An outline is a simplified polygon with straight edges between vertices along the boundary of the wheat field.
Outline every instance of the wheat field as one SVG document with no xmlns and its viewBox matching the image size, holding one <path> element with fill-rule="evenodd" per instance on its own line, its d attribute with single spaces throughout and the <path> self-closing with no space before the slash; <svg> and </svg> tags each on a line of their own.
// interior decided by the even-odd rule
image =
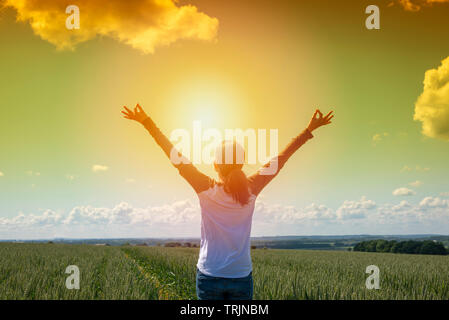
<svg viewBox="0 0 449 320">
<path fill-rule="evenodd" d="M 0 299 L 196 299 L 195 290 L 195 276 L 198 248 L 133 247 L 129 246 L 114 247 L 104 246 L 62 244 L 0 243 Z M 390 299 L 428 299 L 449 300 L 449 256 L 410 255 L 400 254 L 333 251 L 282 250 L 272 249 L 257 249 L 252 251 L 254 286 L 254 299 Z M 80 271 L 80 289 L 66 289 L 66 279 L 69 275 L 64 272 L 69 265 L 77 265 Z M 368 265 L 375 265 L 379 268 L 380 289 L 367 290 L 365 283 L 368 276 L 365 272 Z"/>
</svg>

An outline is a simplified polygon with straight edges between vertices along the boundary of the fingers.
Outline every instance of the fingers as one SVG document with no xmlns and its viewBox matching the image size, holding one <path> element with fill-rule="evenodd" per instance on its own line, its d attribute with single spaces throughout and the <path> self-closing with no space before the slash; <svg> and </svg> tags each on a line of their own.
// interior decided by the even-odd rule
<svg viewBox="0 0 449 320">
<path fill-rule="evenodd" d="M 318 110 L 317 108 L 314 114 L 313 113 L 313 118 L 316 118 L 317 113 L 318 115 Z"/>
<path fill-rule="evenodd" d="M 323 118 L 323 115 L 321 111 L 317 109 L 318 115 L 319 113 L 319 118 Z"/>
<path fill-rule="evenodd" d="M 128 119 L 133 120 L 133 115 L 128 113 L 124 111 L 122 111 L 123 115 L 124 118 Z"/>
<path fill-rule="evenodd" d="M 328 117 L 334 112 L 332 111 L 331 111 L 323 118 L 328 119 Z"/>
<path fill-rule="evenodd" d="M 127 112 L 132 115 L 133 113 L 133 111 L 132 111 L 125 106 L 124 105 L 124 110 L 125 108 Z"/>
<path fill-rule="evenodd" d="M 331 111 L 323 118 L 322 119 L 324 123 L 324 124 L 328 124 L 332 122 L 330 120 L 335 116 L 331 113 L 333 113 L 333 111 Z"/>
<path fill-rule="evenodd" d="M 140 112 L 144 112 L 142 108 L 138 103 L 136 106 L 136 107 Z"/>
</svg>

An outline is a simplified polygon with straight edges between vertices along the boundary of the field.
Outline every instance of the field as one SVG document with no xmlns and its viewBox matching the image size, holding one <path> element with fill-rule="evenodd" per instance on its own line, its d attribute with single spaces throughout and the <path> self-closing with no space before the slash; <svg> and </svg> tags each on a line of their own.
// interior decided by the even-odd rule
<svg viewBox="0 0 449 320">
<path fill-rule="evenodd" d="M 195 266 L 199 250 L 195 248 L 183 248 L 75 245 L 59 244 L 22 244 L 0 243 L 0 299 L 195 299 Z M 307 251 L 297 250 L 257 249 L 253 252 L 254 299 L 449 299 L 449 256 L 435 256 L 333 251 Z M 368 265 L 377 265 L 380 270 L 380 290 L 368 290 L 365 286 L 367 275 L 364 271 Z M 65 272 L 68 265 L 77 265 L 80 271 L 80 290 L 70 290 L 66 288 L 65 283 L 68 276 Z"/>
</svg>

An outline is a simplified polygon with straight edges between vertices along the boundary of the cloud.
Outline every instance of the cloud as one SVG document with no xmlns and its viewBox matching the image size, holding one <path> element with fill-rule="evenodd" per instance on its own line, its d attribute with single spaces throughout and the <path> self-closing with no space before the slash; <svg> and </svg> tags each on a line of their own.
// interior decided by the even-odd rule
<svg viewBox="0 0 449 320">
<path fill-rule="evenodd" d="M 420 187 L 422 184 L 422 182 L 418 180 L 417 180 L 413 182 L 410 182 L 409 184 L 410 186 L 415 187 Z"/>
<path fill-rule="evenodd" d="M 432 197 L 428 196 L 430 197 L 425 197 L 419 204 L 420 208 L 423 209 L 442 208 L 449 208 L 449 200 L 444 200 L 437 197 Z"/>
<path fill-rule="evenodd" d="M 336 212 L 338 219 L 360 219 L 365 218 L 368 211 L 375 208 L 376 204 L 374 201 L 366 199 L 364 195 L 360 200 L 356 201 L 348 200 L 344 201 L 342 205 L 338 208 Z"/>
<path fill-rule="evenodd" d="M 159 224 L 178 225 L 191 220 L 199 220 L 199 207 L 195 205 L 189 200 L 175 202 L 169 205 L 165 205 L 145 208 L 135 208 L 125 202 L 120 203 L 116 206 L 112 208 L 100 208 L 89 206 L 79 206 L 72 209 L 66 218 L 61 222 L 66 225 L 112 225 L 116 224 L 123 225 L 153 226 Z"/>
<path fill-rule="evenodd" d="M 35 238 L 51 237 L 64 234 L 68 237 L 116 237 L 150 236 L 180 236 L 191 230 L 199 229 L 200 223 L 200 208 L 190 200 L 182 200 L 171 204 L 141 208 L 136 208 L 125 202 L 120 203 L 113 207 L 76 206 L 66 214 L 61 214 L 51 210 L 46 210 L 41 215 L 20 213 L 16 216 L 11 218 L 0 218 L 0 230 L 1 238 L 30 238 L 33 233 Z"/>
<path fill-rule="evenodd" d="M 396 2 L 400 5 L 407 11 L 417 12 L 418 11 L 424 6 L 430 6 L 436 3 L 445 3 L 449 2 L 449 0 L 396 0 Z M 390 1 L 389 6 L 394 5 L 395 2 L 391 2 Z"/>
<path fill-rule="evenodd" d="M 373 144 L 375 145 L 381 141 L 386 137 L 390 135 L 386 132 L 383 133 L 378 133 L 373 136 L 372 139 Z"/>
<path fill-rule="evenodd" d="M 3 177 L 4 175 L 4 173 L 0 171 L 0 177 Z"/>
<path fill-rule="evenodd" d="M 428 196 L 415 205 L 403 200 L 398 203 L 386 203 L 378 204 L 364 197 L 358 200 L 346 200 L 335 210 L 322 204 L 311 204 L 303 208 L 287 205 L 271 204 L 261 200 L 257 200 L 253 220 L 253 236 L 260 235 L 325 234 L 354 234 L 367 233 L 371 234 L 436 233 L 447 233 L 449 226 L 449 199 Z M 199 236 L 201 215 L 199 205 L 194 201 L 187 199 L 169 204 L 139 208 L 123 201 L 112 207 L 77 206 L 65 214 L 51 210 L 46 210 L 39 214 L 28 214 L 20 213 L 14 217 L 8 218 L 0 217 L 0 233 L 2 239 L 39 238 L 62 236 L 75 238 L 130 237 L 168 237 Z"/>
<path fill-rule="evenodd" d="M 420 172 L 427 172 L 431 170 L 429 167 L 422 167 L 418 165 L 415 166 L 415 168 L 410 167 L 406 165 L 399 171 L 404 172 L 409 172 L 413 171 Z"/>
<path fill-rule="evenodd" d="M 391 206 L 391 210 L 394 212 L 400 212 L 404 210 L 408 210 L 408 209 L 412 208 L 412 205 L 407 202 L 408 201 L 402 200 L 399 204 Z"/>
<path fill-rule="evenodd" d="M 333 210 L 324 205 L 320 205 L 313 203 L 304 208 L 297 208 L 293 206 L 274 204 L 270 204 L 264 201 L 257 201 L 256 204 L 254 214 L 254 220 L 256 223 L 269 224 L 282 224 L 303 223 L 304 221 L 311 220 L 322 221 L 335 219 L 336 216 Z"/>
<path fill-rule="evenodd" d="M 95 172 L 99 172 L 106 171 L 110 168 L 109 167 L 104 165 L 99 165 L 97 164 L 92 166 L 92 171 Z"/>
<path fill-rule="evenodd" d="M 416 171 L 421 172 L 426 172 L 430 171 L 430 168 L 428 167 L 422 167 L 418 165 L 415 167 L 415 168 Z"/>
<path fill-rule="evenodd" d="M 76 177 L 76 175 L 70 174 L 66 174 L 65 177 L 69 180 L 71 181 L 75 179 Z"/>
<path fill-rule="evenodd" d="M 404 187 L 399 188 L 396 189 L 391 193 L 395 196 L 409 196 L 414 195 L 417 193 L 412 190 L 408 188 Z"/>
<path fill-rule="evenodd" d="M 449 192 L 441 192 L 440 195 L 441 196 L 449 197 Z"/>
<path fill-rule="evenodd" d="M 29 170 L 25 172 L 27 175 L 32 176 L 39 176 L 42 174 L 39 172 L 35 172 L 31 170 Z"/>
<path fill-rule="evenodd" d="M 422 121 L 422 133 L 426 136 L 434 138 L 437 138 L 449 141 L 449 56 L 446 59 L 442 60 L 441 65 L 436 69 L 430 69 L 425 72 L 424 82 L 424 87 L 423 91 L 416 101 L 415 106 L 414 121 Z"/>
<path fill-rule="evenodd" d="M 42 0 L 38 1 L 32 0 L 6 0 L 4 6 L 14 8 L 17 12 L 17 21 L 29 22 L 35 34 L 55 45 L 59 50 L 69 49 L 73 50 L 77 44 L 84 42 L 99 36 L 106 36 L 128 45 L 145 53 L 153 53 L 156 47 L 167 46 L 180 39 L 196 39 L 210 41 L 216 38 L 218 26 L 218 20 L 198 11 L 196 7 L 192 5 L 177 6 L 177 0 L 95 0 L 78 0 L 74 2 L 70 0 Z M 75 4 L 79 7 L 80 28 L 70 30 L 66 28 L 66 21 L 70 14 L 66 14 L 66 7 Z"/>
<path fill-rule="evenodd" d="M 60 223 L 62 216 L 59 214 L 51 210 L 45 210 L 41 215 L 37 215 L 33 214 L 26 215 L 21 212 L 16 216 L 10 219 L 4 218 L 0 218 L 0 226 L 14 226 L 24 228 L 22 227 L 27 227 L 34 226 L 32 227 L 45 226 L 51 226 Z"/>
</svg>

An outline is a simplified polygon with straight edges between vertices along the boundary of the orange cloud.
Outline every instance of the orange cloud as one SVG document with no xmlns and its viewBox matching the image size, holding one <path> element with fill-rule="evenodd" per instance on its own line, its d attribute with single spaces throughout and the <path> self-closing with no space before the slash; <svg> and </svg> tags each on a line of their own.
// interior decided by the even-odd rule
<svg viewBox="0 0 449 320">
<path fill-rule="evenodd" d="M 142 51 L 146 53 L 153 53 L 156 47 L 167 46 L 180 39 L 196 39 L 210 41 L 216 38 L 218 26 L 218 20 L 198 11 L 196 7 L 191 5 L 176 6 L 177 0 L 75 0 L 4 0 L 4 6 L 14 8 L 17 12 L 17 21 L 28 21 L 36 35 L 53 44 L 60 50 L 69 49 L 73 50 L 77 44 L 90 40 L 97 36 L 108 36 Z M 80 13 L 80 28 L 71 30 L 66 28 L 66 21 L 70 14 L 66 14 L 66 8 L 70 5 L 78 6 Z"/>
<path fill-rule="evenodd" d="M 430 6 L 436 3 L 448 3 L 449 1 L 449 0 L 395 0 L 407 11 L 413 11 L 415 12 L 420 10 L 424 6 Z M 391 2 L 390 5 L 394 5 L 394 2 Z"/>
</svg>

